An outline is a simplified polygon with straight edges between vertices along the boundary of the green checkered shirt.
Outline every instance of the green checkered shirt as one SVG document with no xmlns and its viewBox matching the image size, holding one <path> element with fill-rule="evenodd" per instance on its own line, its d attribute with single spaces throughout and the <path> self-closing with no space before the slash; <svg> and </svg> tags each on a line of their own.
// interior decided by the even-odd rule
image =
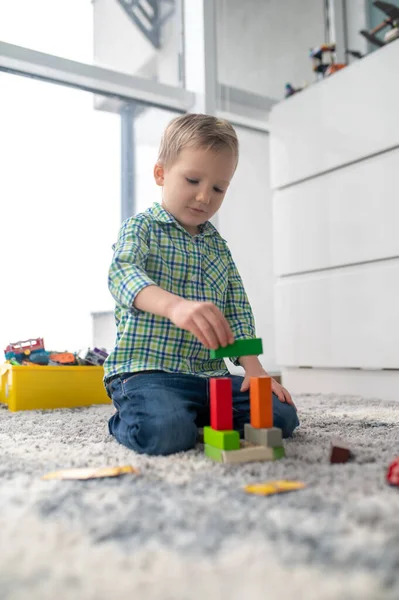
<svg viewBox="0 0 399 600">
<path fill-rule="evenodd" d="M 181 226 L 171 214 L 156 203 L 152 207 L 142 213 L 128 219 L 122 224 L 117 241 L 113 246 L 114 253 L 109 272 L 109 289 L 116 303 L 115 314 L 117 329 L 116 343 L 104 365 L 106 379 L 116 374 L 146 370 L 159 370 L 210 377 L 227 375 L 228 371 L 223 359 L 211 359 L 209 351 L 190 333 L 177 327 L 166 318 L 136 309 L 133 304 L 138 293 L 147 286 L 153 284 L 189 300 L 213 302 L 226 316 L 236 340 L 255 337 L 254 319 L 243 284 L 226 242 L 210 222 L 203 224 L 199 234 L 192 236 Z M 238 359 L 231 359 L 236 365 Z"/>
</svg>

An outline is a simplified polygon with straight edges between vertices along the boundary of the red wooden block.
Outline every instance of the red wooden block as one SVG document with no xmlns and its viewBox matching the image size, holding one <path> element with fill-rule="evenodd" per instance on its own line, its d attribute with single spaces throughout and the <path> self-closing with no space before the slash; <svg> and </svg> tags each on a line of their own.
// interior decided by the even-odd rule
<svg viewBox="0 0 399 600">
<path fill-rule="evenodd" d="M 232 380 L 229 378 L 210 378 L 210 423 L 212 428 L 216 430 L 233 430 L 232 394 Z"/>
</svg>

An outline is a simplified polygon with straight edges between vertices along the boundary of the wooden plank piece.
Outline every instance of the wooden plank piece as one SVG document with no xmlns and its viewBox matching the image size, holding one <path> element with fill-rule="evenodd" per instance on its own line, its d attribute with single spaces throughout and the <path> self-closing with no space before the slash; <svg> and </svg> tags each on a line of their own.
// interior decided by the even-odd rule
<svg viewBox="0 0 399 600">
<path fill-rule="evenodd" d="M 239 356 L 261 355 L 263 353 L 262 340 L 261 338 L 254 338 L 252 339 L 248 339 L 238 340 L 233 343 L 225 347 L 221 347 L 215 350 L 211 350 L 210 353 L 212 359 L 221 358 L 225 358 Z"/>
</svg>

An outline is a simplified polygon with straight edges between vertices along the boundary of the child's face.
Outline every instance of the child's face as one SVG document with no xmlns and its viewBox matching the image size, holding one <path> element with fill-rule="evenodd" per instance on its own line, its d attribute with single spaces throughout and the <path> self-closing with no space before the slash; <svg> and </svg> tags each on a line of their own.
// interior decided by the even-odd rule
<svg viewBox="0 0 399 600">
<path fill-rule="evenodd" d="M 156 183 L 163 187 L 162 206 L 175 217 L 178 222 L 192 235 L 199 233 L 199 225 L 209 220 L 217 211 L 221 205 L 235 170 L 237 159 L 229 149 L 218 151 L 190 148 L 184 148 L 173 163 L 165 167 L 157 163 L 154 169 L 154 175 Z"/>
</svg>

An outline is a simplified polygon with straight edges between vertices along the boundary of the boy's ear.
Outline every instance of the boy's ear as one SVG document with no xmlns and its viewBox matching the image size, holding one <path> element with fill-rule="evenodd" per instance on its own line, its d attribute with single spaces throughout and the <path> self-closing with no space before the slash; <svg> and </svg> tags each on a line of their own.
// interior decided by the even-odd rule
<svg viewBox="0 0 399 600">
<path fill-rule="evenodd" d="M 158 186 L 163 186 L 164 184 L 164 168 L 161 164 L 157 163 L 156 163 L 154 167 L 154 177 L 155 181 Z"/>
</svg>

